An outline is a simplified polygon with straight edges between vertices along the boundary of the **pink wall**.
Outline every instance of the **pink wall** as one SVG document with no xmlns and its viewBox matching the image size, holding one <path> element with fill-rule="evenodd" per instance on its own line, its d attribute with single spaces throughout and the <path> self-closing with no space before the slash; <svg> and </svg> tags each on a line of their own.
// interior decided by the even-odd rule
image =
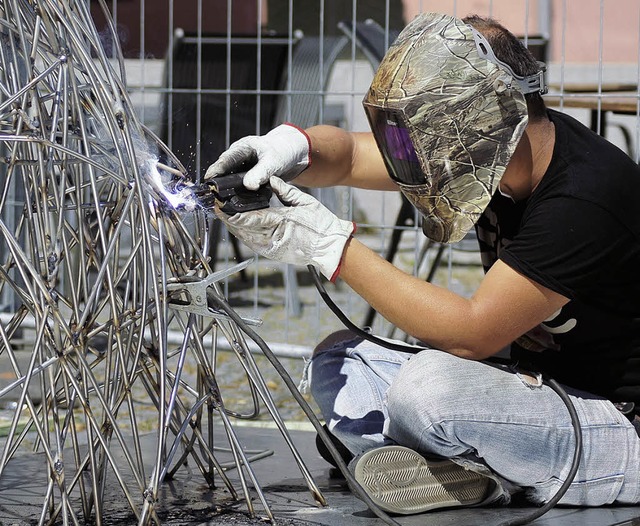
<svg viewBox="0 0 640 526">
<path fill-rule="evenodd" d="M 598 62 L 600 46 L 602 43 L 602 60 L 606 62 L 615 62 L 638 63 L 639 57 L 640 0 L 551 0 L 551 34 L 550 61 L 559 61 L 564 57 L 565 62 Z M 405 20 L 411 20 L 417 13 L 427 11 L 442 12 L 461 17 L 473 13 L 495 17 L 514 33 L 522 36 L 527 28 L 530 34 L 539 32 L 538 15 L 539 0 L 403 0 L 405 12 Z"/>
<path fill-rule="evenodd" d="M 599 62 L 599 49 L 602 42 L 602 61 L 607 62 L 638 62 L 639 52 L 640 1 L 636 0 L 578 0 L 566 0 L 566 19 L 563 10 L 563 0 L 554 0 L 552 37 L 554 42 L 553 59 L 559 61 L 562 57 L 561 39 L 564 25 L 565 29 L 565 61 L 570 62 Z"/>
</svg>

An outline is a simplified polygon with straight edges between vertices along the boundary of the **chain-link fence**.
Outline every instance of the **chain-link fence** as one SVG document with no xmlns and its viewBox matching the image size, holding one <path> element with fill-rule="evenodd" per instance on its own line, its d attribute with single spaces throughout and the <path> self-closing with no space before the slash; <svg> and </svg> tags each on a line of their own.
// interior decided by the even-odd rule
<svg viewBox="0 0 640 526">
<path fill-rule="evenodd" d="M 635 0 L 611 3 L 604 0 L 486 0 L 482 1 L 376 0 L 180 0 L 109 1 L 125 55 L 129 89 L 142 121 L 165 141 L 193 175 L 198 177 L 232 141 L 248 134 L 262 134 L 284 120 L 303 126 L 326 123 L 362 132 L 368 128 L 360 102 L 373 75 L 380 50 L 386 49 L 403 25 L 419 12 L 438 11 L 462 17 L 472 12 L 497 18 L 548 64 L 549 105 L 571 113 L 638 158 L 638 72 L 640 8 Z M 482 275 L 475 252 L 464 244 L 451 247 L 427 246 L 413 213 L 403 209 L 399 194 L 342 189 L 310 190 L 342 217 L 354 219 L 359 225 L 358 238 L 403 269 L 465 294 L 471 294 Z M 261 260 L 250 266 L 242 277 L 226 284 L 227 293 L 238 309 L 265 320 L 261 332 L 280 353 L 307 354 L 316 341 L 341 326 L 316 295 L 305 271 Z M 372 324 L 375 331 L 389 335 L 394 331 L 343 284 L 327 285 L 341 307 L 359 324 Z M 218 268 L 252 256 L 249 250 L 234 240 L 219 226 L 209 248 Z M 98 28 L 106 23 L 97 16 Z"/>
</svg>

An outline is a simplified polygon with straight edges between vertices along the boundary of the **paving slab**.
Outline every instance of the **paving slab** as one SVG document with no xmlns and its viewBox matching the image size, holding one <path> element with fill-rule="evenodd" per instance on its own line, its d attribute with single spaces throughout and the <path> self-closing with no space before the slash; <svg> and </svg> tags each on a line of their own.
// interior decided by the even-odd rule
<svg viewBox="0 0 640 526">
<path fill-rule="evenodd" d="M 343 479 L 330 477 L 330 467 L 318 454 L 314 446 L 315 432 L 307 430 L 292 430 L 291 435 L 301 455 L 328 503 L 326 507 L 317 506 L 286 445 L 278 431 L 270 427 L 257 427 L 244 425 L 235 428 L 244 448 L 255 450 L 272 450 L 273 454 L 251 464 L 275 518 L 275 524 L 286 526 L 310 525 L 325 526 L 382 526 L 386 523 L 377 517 L 358 499 L 351 493 Z M 245 501 L 234 502 L 222 484 L 210 489 L 195 467 L 186 465 L 171 481 L 166 481 L 159 496 L 161 523 L 168 526 L 234 525 L 265 524 L 265 513 L 254 491 L 252 499 L 256 513 L 254 517 L 249 515 Z M 0 481 L 0 526 L 23 526 L 35 524 L 41 510 L 42 490 L 47 481 L 41 454 L 19 456 L 10 462 Z M 468 526 L 496 526 L 511 522 L 535 511 L 535 507 L 518 506 L 467 509 L 454 509 L 394 518 L 401 526 L 441 526 L 445 525 Z M 611 526 L 615 525 L 640 526 L 640 506 L 593 508 L 557 507 L 534 523 L 540 526 Z M 105 526 L 125 526 L 137 524 L 135 518 L 127 508 L 115 483 L 105 493 Z M 152 451 L 155 446 L 155 437 L 149 434 L 145 439 L 145 450 Z M 238 480 L 233 470 L 228 472 L 235 484 Z M 215 433 L 223 433 L 222 428 Z"/>
</svg>

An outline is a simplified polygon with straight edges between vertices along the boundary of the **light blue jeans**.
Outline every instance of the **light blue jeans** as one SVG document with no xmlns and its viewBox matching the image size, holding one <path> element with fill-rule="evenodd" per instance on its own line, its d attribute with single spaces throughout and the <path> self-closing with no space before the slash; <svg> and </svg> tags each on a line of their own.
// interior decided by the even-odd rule
<svg viewBox="0 0 640 526">
<path fill-rule="evenodd" d="M 575 447 L 574 434 L 567 408 L 557 394 L 537 377 L 524 375 L 512 368 L 462 359 L 441 351 L 426 349 L 415 354 L 392 351 L 363 340 L 346 330 L 331 336 L 319 345 L 308 366 L 305 378 L 330 430 L 354 454 L 386 444 L 400 444 L 411 448 L 428 457 L 445 457 L 478 471 L 491 474 L 502 485 L 502 499 L 508 502 L 510 494 L 523 490 L 534 503 L 544 503 L 554 495 L 568 474 Z M 579 469 L 572 485 L 560 502 L 569 505 L 599 506 L 606 504 L 637 504 L 640 500 L 640 441 L 632 424 L 608 401 L 590 394 L 566 388 L 580 419 L 583 437 L 583 451 Z"/>
</svg>

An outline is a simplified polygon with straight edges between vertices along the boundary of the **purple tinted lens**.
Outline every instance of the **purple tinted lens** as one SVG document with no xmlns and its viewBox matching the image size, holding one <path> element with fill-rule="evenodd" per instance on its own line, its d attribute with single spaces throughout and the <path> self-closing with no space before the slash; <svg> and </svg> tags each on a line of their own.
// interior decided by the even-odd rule
<svg viewBox="0 0 640 526">
<path fill-rule="evenodd" d="M 388 110 L 365 104 L 368 118 L 377 143 L 391 177 L 398 182 L 409 185 L 421 185 L 426 183 L 425 175 L 422 170 L 418 154 L 413 146 L 409 131 L 404 125 L 402 116 L 399 112 Z"/>
<path fill-rule="evenodd" d="M 407 129 L 386 124 L 384 132 L 387 150 L 389 155 L 396 159 L 401 160 L 410 161 L 418 163 L 417 155 L 413 146 Z"/>
</svg>

